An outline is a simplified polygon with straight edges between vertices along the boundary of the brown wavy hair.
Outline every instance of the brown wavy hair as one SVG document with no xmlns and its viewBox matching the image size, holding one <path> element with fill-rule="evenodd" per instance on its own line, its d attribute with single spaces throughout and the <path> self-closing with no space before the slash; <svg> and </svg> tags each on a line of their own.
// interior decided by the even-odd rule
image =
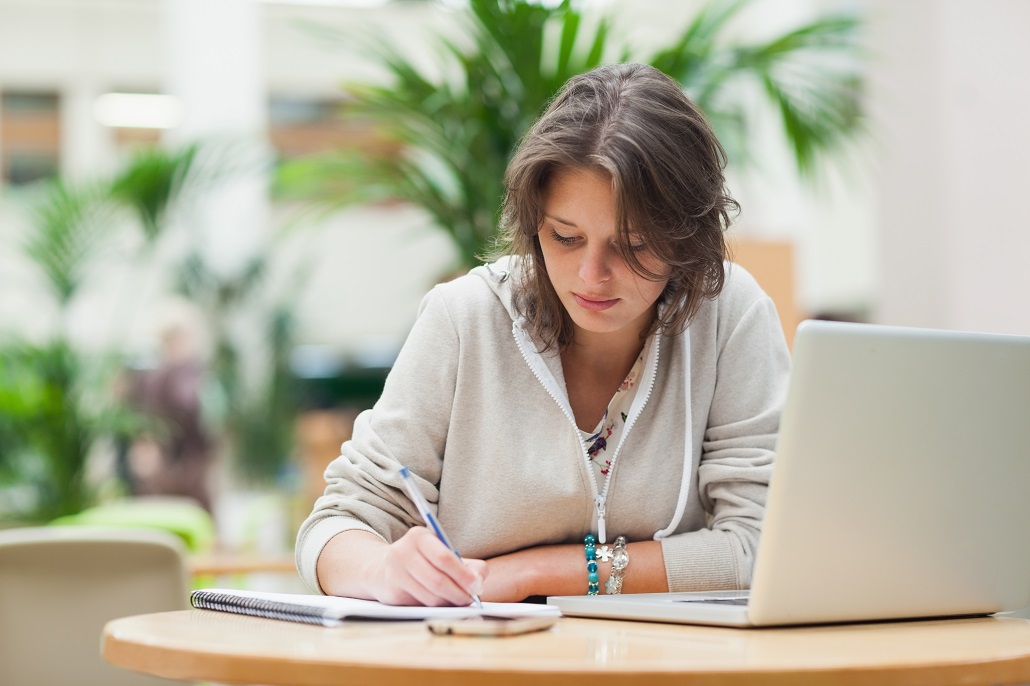
<svg viewBox="0 0 1030 686">
<path fill-rule="evenodd" d="M 629 233 L 644 241 L 653 255 L 669 267 L 669 282 L 659 299 L 659 315 L 644 337 L 657 331 L 681 333 L 704 300 L 717 298 L 725 282 L 724 260 L 729 256 L 724 234 L 740 205 L 725 191 L 725 153 L 701 111 L 683 92 L 678 83 L 653 67 L 640 64 L 602 66 L 570 79 L 522 139 L 507 168 L 499 240 L 493 256 L 512 255 L 520 257 L 521 273 L 514 280 L 516 312 L 528 320 L 530 332 L 546 349 L 569 346 L 573 336 L 572 322 L 549 281 L 538 236 L 543 218 L 543 194 L 547 183 L 558 168 L 574 168 L 600 171 L 611 177 L 616 209 L 617 247 L 631 269 L 643 277 L 657 280 L 665 277 L 648 271 L 630 248 Z"/>
</svg>

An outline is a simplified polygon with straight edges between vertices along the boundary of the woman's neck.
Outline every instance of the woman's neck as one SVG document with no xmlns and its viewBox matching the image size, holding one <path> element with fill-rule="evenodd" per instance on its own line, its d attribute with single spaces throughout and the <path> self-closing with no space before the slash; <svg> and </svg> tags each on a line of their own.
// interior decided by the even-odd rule
<svg viewBox="0 0 1030 686">
<path fill-rule="evenodd" d="M 592 431 L 601 420 L 612 397 L 625 380 L 641 352 L 645 342 L 631 327 L 629 336 L 613 333 L 600 334 L 587 332 L 577 336 L 573 343 L 563 350 L 561 354 L 563 373 L 571 407 L 578 427 L 585 431 Z"/>
<path fill-rule="evenodd" d="M 593 332 L 578 331 L 573 341 L 562 354 L 563 359 L 574 363 L 579 369 L 600 369 L 617 370 L 628 373 L 643 347 L 644 341 L 640 334 L 631 330 L 627 332 L 607 333 L 600 334 Z"/>
</svg>

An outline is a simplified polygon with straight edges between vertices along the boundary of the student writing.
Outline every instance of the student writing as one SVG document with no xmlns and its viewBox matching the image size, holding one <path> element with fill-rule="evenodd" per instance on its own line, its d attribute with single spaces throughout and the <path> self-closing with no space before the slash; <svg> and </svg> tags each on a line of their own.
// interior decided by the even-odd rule
<svg viewBox="0 0 1030 686">
<path fill-rule="evenodd" d="M 599 68 L 569 80 L 521 143 L 507 169 L 499 258 L 429 292 L 375 406 L 357 417 L 351 439 L 326 471 L 327 487 L 297 535 L 297 567 L 313 590 L 397 604 L 464 605 L 477 593 L 486 601 L 515 601 L 538 595 L 748 588 L 756 553 L 790 359 L 774 305 L 746 271 L 728 263 L 724 233 L 737 206 L 725 189 L 723 152 L 704 116 L 674 81 L 647 65 L 618 65 Z M 406 465 L 464 562 L 425 528 L 398 475 Z M 628 543 L 614 554 L 617 536 Z"/>
</svg>

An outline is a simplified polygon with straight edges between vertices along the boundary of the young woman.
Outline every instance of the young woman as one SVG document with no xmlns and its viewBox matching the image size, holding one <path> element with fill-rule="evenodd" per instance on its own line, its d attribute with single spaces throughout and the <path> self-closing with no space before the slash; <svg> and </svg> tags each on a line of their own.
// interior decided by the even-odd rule
<svg viewBox="0 0 1030 686">
<path fill-rule="evenodd" d="M 605 66 L 570 80 L 522 142 L 507 170 L 503 220 L 503 257 L 430 291 L 375 407 L 358 416 L 351 439 L 326 471 L 327 489 L 298 533 L 297 564 L 308 585 L 322 593 L 376 599 L 390 604 L 467 605 L 473 593 L 489 601 L 518 601 L 530 596 L 748 588 L 757 547 L 790 359 L 773 302 L 742 268 L 727 263 L 724 233 L 736 204 L 724 191 L 724 153 L 703 116 L 673 81 L 648 65 Z M 426 529 L 398 474 L 406 465 L 464 560 L 460 560 Z M 611 546 L 619 540 L 618 565 L 613 574 Z"/>
</svg>

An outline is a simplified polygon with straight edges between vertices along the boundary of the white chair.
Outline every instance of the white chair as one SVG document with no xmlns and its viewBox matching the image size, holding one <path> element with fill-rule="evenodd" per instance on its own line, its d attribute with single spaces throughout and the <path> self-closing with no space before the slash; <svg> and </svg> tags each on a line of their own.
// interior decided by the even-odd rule
<svg viewBox="0 0 1030 686">
<path fill-rule="evenodd" d="M 133 686 L 178 683 L 146 676 L 108 665 L 99 654 L 101 631 L 107 621 L 123 616 L 187 608 L 188 585 L 183 545 L 178 537 L 163 531 L 142 529 L 112 529 L 77 526 L 73 527 L 40 527 L 0 530 L 0 684 L 7 686 L 40 686 L 66 684 L 81 686 Z"/>
</svg>

